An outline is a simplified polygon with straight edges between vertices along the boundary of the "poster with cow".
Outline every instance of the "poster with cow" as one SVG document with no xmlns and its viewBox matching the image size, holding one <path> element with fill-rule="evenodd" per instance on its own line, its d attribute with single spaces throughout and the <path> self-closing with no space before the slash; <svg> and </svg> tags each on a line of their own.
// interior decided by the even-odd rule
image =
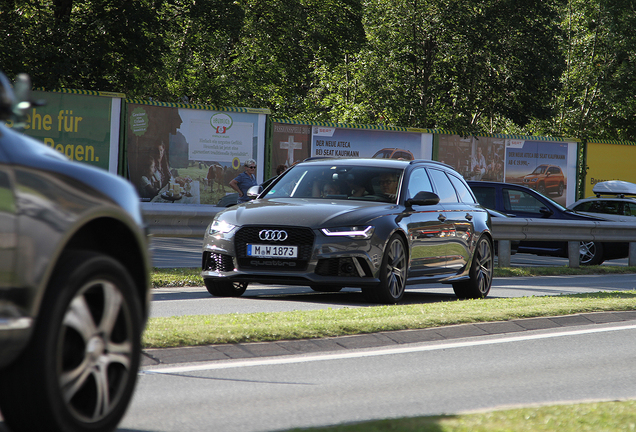
<svg viewBox="0 0 636 432">
<path fill-rule="evenodd" d="M 164 103 L 157 105 L 149 103 L 127 103 L 126 126 L 126 142 L 130 179 L 137 187 L 142 201 L 153 203 L 194 204 L 217 204 L 223 197 L 234 192 L 228 183 L 239 174 L 245 161 L 250 159 L 263 160 L 265 113 L 255 109 L 249 112 L 217 111 L 209 109 L 193 109 Z M 262 182 L 262 174 L 256 177 Z"/>
</svg>

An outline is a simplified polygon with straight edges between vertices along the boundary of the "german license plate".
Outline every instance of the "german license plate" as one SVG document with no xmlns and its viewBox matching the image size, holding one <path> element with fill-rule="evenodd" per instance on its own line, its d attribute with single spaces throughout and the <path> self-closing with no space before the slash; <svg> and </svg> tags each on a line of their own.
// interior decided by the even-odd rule
<svg viewBox="0 0 636 432">
<path fill-rule="evenodd" d="M 251 244 L 247 244 L 247 256 L 251 257 L 268 258 L 297 258 L 298 250 L 298 246 L 281 246 L 267 245 Z"/>
</svg>

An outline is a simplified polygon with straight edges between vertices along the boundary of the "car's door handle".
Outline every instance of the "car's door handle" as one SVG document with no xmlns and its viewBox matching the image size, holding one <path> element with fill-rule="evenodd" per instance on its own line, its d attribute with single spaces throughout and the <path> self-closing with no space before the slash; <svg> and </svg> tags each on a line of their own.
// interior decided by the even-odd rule
<svg viewBox="0 0 636 432">
<path fill-rule="evenodd" d="M 446 216 L 445 216 L 442 214 L 441 213 L 438 217 L 438 219 L 440 222 L 444 222 L 446 220 Z"/>
<path fill-rule="evenodd" d="M 469 213 L 468 212 L 465 216 L 465 220 L 466 218 L 469 222 L 470 221 L 473 219 L 473 215 Z"/>
</svg>

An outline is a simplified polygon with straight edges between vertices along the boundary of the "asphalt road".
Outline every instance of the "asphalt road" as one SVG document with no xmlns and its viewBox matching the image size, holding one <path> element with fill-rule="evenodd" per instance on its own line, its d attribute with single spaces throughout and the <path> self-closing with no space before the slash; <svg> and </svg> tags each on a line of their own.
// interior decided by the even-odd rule
<svg viewBox="0 0 636 432">
<path fill-rule="evenodd" d="M 507 406 L 522 406 L 596 400 L 616 400 L 636 397 L 636 344 L 632 343 L 636 335 L 636 319 L 617 323 L 562 327 L 385 346 L 271 357 L 146 366 L 141 375 L 133 402 L 120 427 L 121 431 L 179 432 L 208 430 L 252 432 L 273 431 L 394 417 L 449 414 L 478 410 L 490 410 Z"/>
</svg>

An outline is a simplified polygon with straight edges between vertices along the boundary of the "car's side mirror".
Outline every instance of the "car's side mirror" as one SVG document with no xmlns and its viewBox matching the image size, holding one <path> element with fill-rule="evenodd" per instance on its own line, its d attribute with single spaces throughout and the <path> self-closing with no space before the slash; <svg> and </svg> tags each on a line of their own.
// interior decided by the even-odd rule
<svg viewBox="0 0 636 432">
<path fill-rule="evenodd" d="M 539 210 L 540 214 L 541 212 L 542 217 L 546 217 L 546 218 L 551 216 L 555 213 L 554 212 L 546 207 L 541 207 Z"/>
<path fill-rule="evenodd" d="M 247 192 L 247 196 L 252 199 L 256 198 L 262 191 L 262 186 L 258 185 L 257 185 L 249 188 Z"/>
<path fill-rule="evenodd" d="M 422 191 L 417 193 L 414 197 L 406 200 L 405 204 L 407 207 L 411 207 L 414 205 L 425 206 L 438 204 L 440 200 L 439 196 L 432 192 Z"/>
</svg>

